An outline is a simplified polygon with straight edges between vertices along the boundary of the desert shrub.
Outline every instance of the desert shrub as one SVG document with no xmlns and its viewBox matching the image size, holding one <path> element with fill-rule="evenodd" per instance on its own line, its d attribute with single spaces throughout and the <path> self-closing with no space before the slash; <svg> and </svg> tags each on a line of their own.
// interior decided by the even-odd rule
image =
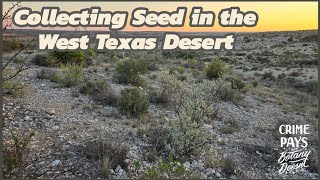
<svg viewBox="0 0 320 180">
<path fill-rule="evenodd" d="M 121 114 L 123 114 L 127 115 L 131 117 L 139 117 L 143 114 L 146 113 L 150 105 L 150 104 L 147 97 L 144 93 L 143 91 L 136 87 L 132 88 L 127 88 L 121 91 L 121 94 L 119 99 L 118 100 L 118 109 Z"/>
<path fill-rule="evenodd" d="M 40 79 L 47 79 L 53 82 L 57 83 L 61 83 L 61 76 L 58 71 L 53 70 L 49 69 L 41 69 L 41 70 L 37 72 L 37 78 Z"/>
<path fill-rule="evenodd" d="M 91 96 L 93 99 L 95 101 L 103 105 L 108 105 L 115 106 L 117 102 L 117 97 L 115 93 L 111 87 L 106 80 L 100 80 L 96 81 L 86 81 L 79 89 L 80 93 L 86 94 Z"/>
<path fill-rule="evenodd" d="M 230 101 L 235 102 L 241 99 L 242 97 L 242 93 L 237 89 L 232 88 L 232 84 L 229 82 L 225 80 L 219 78 L 219 79 L 213 81 L 211 80 L 205 80 L 200 83 L 197 84 L 198 88 L 200 88 L 201 89 L 194 92 L 198 92 L 199 96 L 202 96 L 203 100 L 203 101 L 207 101 L 207 103 L 213 103 L 213 102 L 222 100 L 223 101 Z"/>
<path fill-rule="evenodd" d="M 183 74 L 185 73 L 185 68 L 181 66 L 180 65 L 177 69 L 178 73 Z"/>
<path fill-rule="evenodd" d="M 311 82 L 307 82 L 306 85 L 306 92 L 311 93 L 309 94 L 317 95 L 318 89 L 318 82 L 316 81 L 309 81 Z"/>
<path fill-rule="evenodd" d="M 222 167 L 223 172 L 228 176 L 230 176 L 234 174 L 236 169 L 236 166 L 234 162 L 231 158 L 227 158 L 223 160 Z"/>
<path fill-rule="evenodd" d="M 32 60 L 32 63 L 39 66 L 43 66 L 46 67 L 51 65 L 52 63 L 47 57 L 46 55 L 38 54 L 34 56 Z"/>
<path fill-rule="evenodd" d="M 265 80 L 274 80 L 275 78 L 272 71 L 268 71 L 270 72 L 264 72 L 262 75 L 262 79 Z"/>
<path fill-rule="evenodd" d="M 197 68 L 198 63 L 199 64 L 197 60 L 195 59 L 188 59 L 188 61 L 185 65 L 184 63 L 184 67 L 189 68 Z"/>
<path fill-rule="evenodd" d="M 170 151 L 174 156 L 175 157 L 180 159 L 189 158 L 191 154 L 192 155 L 196 154 L 197 150 L 201 149 L 206 143 L 206 135 L 204 131 L 200 128 L 198 123 L 194 121 L 193 121 L 192 117 L 190 117 L 186 115 L 184 115 L 177 119 L 170 121 L 171 122 L 171 126 L 172 128 L 170 132 L 171 136 L 170 147 L 171 147 Z"/>
<path fill-rule="evenodd" d="M 222 133 L 227 134 L 232 134 L 238 130 L 239 130 L 240 127 L 239 126 L 238 122 L 235 120 L 230 120 L 225 123 L 226 126 L 221 127 L 220 130 Z"/>
<path fill-rule="evenodd" d="M 3 70 L 3 79 L 5 79 L 2 84 L 3 92 L 3 94 L 8 95 L 15 97 L 22 97 L 28 94 L 28 88 L 27 84 L 22 83 L 19 74 L 15 76 L 16 69 L 10 67 L 9 69 L 8 67 Z"/>
<path fill-rule="evenodd" d="M 214 100 L 213 94 L 209 94 L 207 93 L 211 93 L 209 89 L 202 84 L 199 85 L 188 85 L 190 86 L 186 88 L 183 99 L 177 111 L 178 111 L 179 116 L 185 116 L 190 117 L 192 122 L 196 122 L 200 128 L 207 119 L 208 121 L 210 115 L 213 111 L 213 109 L 211 106 Z"/>
<path fill-rule="evenodd" d="M 176 160 L 175 160 L 171 157 L 170 157 L 165 161 L 160 162 L 157 164 L 147 168 L 146 172 L 143 174 L 142 179 L 188 179 L 193 178 L 192 176 L 193 172 L 185 168 L 183 164 Z"/>
<path fill-rule="evenodd" d="M 24 158 L 27 156 L 28 152 L 28 146 L 30 145 L 32 137 L 36 134 L 33 132 L 18 131 L 16 132 L 10 131 L 11 133 L 11 138 L 9 143 L 4 146 L 4 157 L 3 161 L 4 167 L 4 175 L 8 175 L 13 172 L 15 171 L 12 171 L 16 168 L 20 168 L 23 164 Z"/>
<path fill-rule="evenodd" d="M 259 81 L 255 80 L 251 82 L 253 86 L 253 87 L 257 87 L 258 86 L 258 82 Z"/>
<path fill-rule="evenodd" d="M 127 84 L 138 85 L 138 86 L 143 84 L 143 79 L 139 76 L 147 73 L 147 67 L 144 61 L 140 60 L 133 59 L 129 59 L 129 60 L 122 61 L 117 64 L 116 69 L 115 79 L 120 83 Z"/>
<path fill-rule="evenodd" d="M 9 39 L 4 39 L 3 42 L 3 50 L 4 52 L 8 52 L 20 50 L 24 48 L 24 44 L 18 39 L 12 38 L 7 38 Z"/>
<path fill-rule="evenodd" d="M 150 63 L 147 65 L 147 69 L 150 71 L 155 71 L 159 70 L 159 69 L 156 63 Z"/>
<path fill-rule="evenodd" d="M 83 70 L 81 66 L 73 65 L 67 64 L 69 65 L 64 66 L 63 68 L 65 69 L 63 73 L 61 78 L 60 79 L 60 83 L 65 87 L 79 86 L 82 82 L 83 82 L 84 78 Z"/>
<path fill-rule="evenodd" d="M 88 55 L 91 57 L 96 57 L 96 51 L 95 53 L 94 49 L 90 48 L 88 51 Z"/>
<path fill-rule="evenodd" d="M 96 140 L 92 141 L 86 142 L 84 149 L 84 153 L 87 158 L 98 160 L 103 160 L 102 164 L 103 172 L 106 177 L 110 174 L 106 170 L 112 169 L 116 169 L 118 165 L 122 167 L 120 168 L 127 169 L 127 163 L 125 163 L 125 159 L 127 159 L 129 148 L 125 145 L 119 143 L 115 141 L 110 140 L 106 141 L 99 140 Z"/>
<path fill-rule="evenodd" d="M 234 102 L 240 100 L 242 98 L 241 93 L 237 90 L 232 88 L 232 84 L 230 82 L 226 82 L 222 80 L 217 80 L 216 83 L 216 97 L 220 100 L 226 101 L 230 101 Z"/>
<path fill-rule="evenodd" d="M 181 81 L 183 81 L 187 80 L 187 75 L 183 74 L 179 74 L 178 76 L 177 74 L 177 79 Z"/>
<path fill-rule="evenodd" d="M 208 65 L 205 70 L 206 77 L 211 80 L 212 79 L 216 79 L 222 76 L 222 75 L 227 73 L 227 68 L 226 68 L 224 63 L 223 61 L 219 59 L 216 59 L 214 60 L 210 63 Z"/>
<path fill-rule="evenodd" d="M 233 89 L 236 89 L 240 91 L 244 90 L 246 86 L 246 84 L 243 80 L 236 76 L 232 75 L 233 76 L 227 76 L 225 79 L 230 82 Z"/>
<path fill-rule="evenodd" d="M 170 128 L 167 127 L 163 125 L 156 124 L 147 129 L 146 134 L 148 138 L 148 141 L 151 145 L 151 149 L 156 151 L 157 153 L 161 154 L 167 152 L 168 145 L 170 141 Z"/>
<path fill-rule="evenodd" d="M 53 64 L 69 64 L 84 65 L 86 62 L 86 55 L 84 51 L 52 51 L 48 53 L 49 60 L 53 62 Z"/>
<path fill-rule="evenodd" d="M 164 73 L 159 75 L 159 82 L 157 87 L 150 87 L 148 92 L 148 96 L 151 102 L 153 103 L 162 104 L 166 104 L 168 105 L 169 103 L 173 105 L 177 103 L 181 100 L 181 98 L 183 91 L 183 83 L 176 78 L 177 77 L 171 74 Z"/>
<path fill-rule="evenodd" d="M 63 86 L 63 87 L 67 87 L 78 86 L 83 82 L 84 78 L 83 70 L 81 66 L 66 64 L 68 65 L 62 66 L 63 70 L 61 72 L 59 71 L 50 70 L 44 69 L 40 70 L 37 74 L 37 78 L 42 79 L 48 79 Z"/>
</svg>

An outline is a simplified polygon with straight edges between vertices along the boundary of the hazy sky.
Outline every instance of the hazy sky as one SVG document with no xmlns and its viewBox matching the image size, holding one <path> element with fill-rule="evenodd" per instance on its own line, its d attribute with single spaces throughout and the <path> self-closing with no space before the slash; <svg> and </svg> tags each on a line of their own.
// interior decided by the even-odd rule
<svg viewBox="0 0 320 180">
<path fill-rule="evenodd" d="M 128 11 L 130 14 L 134 8 L 143 6 L 155 11 L 174 11 L 179 6 L 183 6 L 188 8 L 188 12 L 190 12 L 193 6 L 202 6 L 207 11 L 214 11 L 217 17 L 221 9 L 237 6 L 243 11 L 254 11 L 258 13 L 259 19 L 257 26 L 249 28 L 248 27 L 234 28 L 224 28 L 220 27 L 216 18 L 215 25 L 212 27 L 189 27 L 187 19 L 184 27 L 166 28 L 153 27 L 153 28 L 146 27 L 136 28 L 128 26 L 124 30 L 143 31 L 188 31 L 211 32 L 223 31 L 226 32 L 240 32 L 278 31 L 295 30 L 318 29 L 318 6 L 317 2 L 93 2 L 23 2 L 22 7 L 29 7 L 35 10 L 39 10 L 44 6 L 59 6 L 62 10 L 69 11 L 73 11 L 94 6 L 100 6 L 102 10 L 115 11 Z M 10 5 L 10 2 L 4 2 L 3 6 L 3 10 L 7 10 Z M 186 17 L 190 17 L 188 13 Z M 100 28 L 101 31 L 104 28 Z"/>
</svg>

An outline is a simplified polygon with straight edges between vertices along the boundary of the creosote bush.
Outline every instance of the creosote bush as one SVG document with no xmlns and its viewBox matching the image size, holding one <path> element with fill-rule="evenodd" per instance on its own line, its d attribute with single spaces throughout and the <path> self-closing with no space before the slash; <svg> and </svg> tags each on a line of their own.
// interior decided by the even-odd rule
<svg viewBox="0 0 320 180">
<path fill-rule="evenodd" d="M 143 114 L 146 113 L 150 105 L 150 104 L 147 97 L 144 93 L 143 91 L 136 87 L 132 87 L 134 88 L 127 88 L 121 91 L 121 94 L 118 100 L 118 109 L 121 114 L 123 114 L 127 115 L 131 117 L 139 117 Z"/>
<path fill-rule="evenodd" d="M 145 62 L 141 60 L 131 59 L 127 59 L 129 60 L 122 61 L 117 64 L 116 69 L 115 79 L 118 83 L 125 84 L 129 84 L 138 86 L 142 86 L 143 84 L 143 79 L 139 76 L 147 73 L 147 66 Z"/>
<path fill-rule="evenodd" d="M 211 80 L 214 79 L 216 79 L 227 73 L 227 68 L 226 68 L 224 63 L 223 61 L 219 59 L 216 59 L 214 60 L 210 63 L 208 65 L 205 70 L 206 77 Z"/>
<path fill-rule="evenodd" d="M 98 80 L 96 81 L 86 81 L 79 89 L 80 93 L 86 94 L 91 96 L 93 99 L 95 101 L 103 105 L 105 105 L 116 106 L 117 102 L 117 96 L 111 87 L 106 80 Z"/>
</svg>

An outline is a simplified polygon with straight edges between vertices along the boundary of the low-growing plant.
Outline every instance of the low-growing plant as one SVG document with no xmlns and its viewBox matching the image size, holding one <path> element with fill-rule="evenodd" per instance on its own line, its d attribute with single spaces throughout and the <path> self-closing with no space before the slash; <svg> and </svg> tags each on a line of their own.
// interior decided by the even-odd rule
<svg viewBox="0 0 320 180">
<path fill-rule="evenodd" d="M 116 78 L 117 82 L 124 84 L 128 84 L 140 86 L 143 85 L 143 79 L 139 76 L 147 73 L 147 67 L 145 62 L 141 60 L 131 59 L 127 59 L 129 60 L 122 61 L 117 64 L 116 69 L 115 80 Z"/>
<path fill-rule="evenodd" d="M 31 131 L 32 132 L 27 132 L 21 131 L 17 132 L 9 131 L 11 132 L 11 136 L 12 144 L 4 147 L 4 162 L 3 160 L 4 165 L 4 174 L 10 174 L 15 168 L 19 168 L 23 165 L 23 161 L 28 152 L 28 146 L 30 145 L 32 137 L 36 134 L 35 133 Z"/>
<path fill-rule="evenodd" d="M 265 80 L 275 80 L 275 78 L 272 71 L 268 71 L 270 72 L 266 72 L 262 74 L 262 79 Z"/>
<path fill-rule="evenodd" d="M 4 39 L 3 42 L 3 50 L 4 52 L 8 52 L 20 50 L 24 48 L 24 44 L 21 41 L 21 40 L 14 38 L 7 38 L 9 39 Z"/>
<path fill-rule="evenodd" d="M 232 84 L 230 82 L 226 82 L 222 80 L 217 80 L 216 83 L 216 96 L 219 100 L 228 101 L 232 101 L 234 102 L 240 100 L 242 97 L 241 92 L 240 92 L 237 90 L 232 88 Z"/>
<path fill-rule="evenodd" d="M 119 99 L 118 100 L 118 109 L 121 114 L 123 114 L 127 115 L 131 117 L 139 117 L 143 114 L 146 113 L 150 105 L 150 104 L 147 97 L 144 93 L 143 91 L 136 87 L 132 87 L 134 88 L 127 88 L 121 91 L 121 94 Z"/>
<path fill-rule="evenodd" d="M 230 76 L 225 79 L 230 82 L 233 89 L 238 89 L 240 91 L 245 89 L 246 85 L 246 84 L 243 80 L 238 77 L 234 76 Z"/>
<path fill-rule="evenodd" d="M 181 66 L 180 65 L 177 69 L 178 73 L 183 74 L 185 73 L 185 68 Z"/>
<path fill-rule="evenodd" d="M 208 65 L 205 70 L 206 77 L 211 80 L 214 79 L 216 79 L 227 73 L 227 68 L 226 68 L 224 63 L 223 61 L 219 59 L 216 59 L 214 60 L 210 63 Z"/>
<path fill-rule="evenodd" d="M 54 70 L 48 69 L 41 69 L 41 70 L 37 72 L 37 78 L 40 79 L 47 79 L 51 81 L 56 83 L 60 83 L 61 80 L 58 72 Z"/>
<path fill-rule="evenodd" d="M 53 64 L 69 64 L 84 65 L 86 62 L 86 55 L 84 51 L 52 51 L 48 53 L 48 56 L 50 60 Z"/>
<path fill-rule="evenodd" d="M 148 168 L 141 178 L 146 179 L 168 179 L 166 178 L 174 179 L 179 178 L 183 179 L 187 179 L 192 178 L 192 176 L 193 172 L 185 168 L 183 164 L 176 160 L 175 160 L 171 157 L 169 157 L 166 161 L 160 162 L 159 163 Z"/>
<path fill-rule="evenodd" d="M 62 67 L 65 69 L 60 80 L 61 84 L 65 87 L 79 86 L 83 81 L 84 80 L 84 76 L 82 67 L 80 66 L 68 64 L 67 65 Z"/>
<path fill-rule="evenodd" d="M 14 75 L 16 71 L 15 69 L 10 67 L 11 68 L 5 68 L 3 71 L 3 79 L 5 79 L 2 84 L 3 92 L 3 94 L 8 95 L 15 97 L 22 97 L 27 95 L 28 93 L 28 86 L 22 82 L 19 75 Z"/>
<path fill-rule="evenodd" d="M 53 62 L 49 62 L 51 61 L 47 58 L 47 56 L 42 54 L 38 54 L 34 56 L 32 60 L 32 63 L 36 65 L 41 66 L 47 67 L 51 65 Z"/>
<path fill-rule="evenodd" d="M 95 101 L 103 105 L 107 105 L 114 106 L 117 104 L 117 96 L 111 87 L 106 80 L 89 81 L 88 79 L 79 89 L 80 93 L 90 95 L 93 99 Z"/>
</svg>

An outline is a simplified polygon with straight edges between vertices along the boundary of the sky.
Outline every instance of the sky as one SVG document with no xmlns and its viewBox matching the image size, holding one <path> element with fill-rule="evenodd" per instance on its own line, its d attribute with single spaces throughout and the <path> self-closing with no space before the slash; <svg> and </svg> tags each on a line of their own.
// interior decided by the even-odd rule
<svg viewBox="0 0 320 180">
<path fill-rule="evenodd" d="M 128 24 L 124 30 L 127 31 L 155 31 L 198 32 L 253 32 L 276 31 L 284 31 L 303 30 L 318 29 L 318 6 L 317 2 L 142 2 L 74 2 L 22 2 L 22 7 L 28 7 L 39 11 L 42 7 L 59 6 L 61 10 L 70 11 L 76 11 L 93 6 L 100 6 L 103 11 L 127 11 L 131 13 L 133 9 L 142 6 L 154 11 L 173 11 L 180 6 L 188 8 L 189 13 L 194 6 L 201 6 L 206 11 L 213 11 L 216 15 L 215 25 L 212 27 L 189 27 L 189 21 L 188 20 L 189 14 L 187 14 L 186 22 L 184 27 L 138 27 L 140 28 L 132 27 Z M 219 26 L 217 17 L 220 10 L 225 8 L 236 7 L 234 6 L 240 7 L 240 11 L 255 11 L 259 16 L 258 24 L 254 27 L 221 27 Z M 3 11 L 7 10 L 11 4 L 8 2 L 3 2 Z M 88 30 L 109 30 L 105 27 L 103 28 L 88 28 Z M 68 30 L 73 28 L 64 28 Z M 60 28 L 54 28 L 57 30 Z"/>
</svg>

